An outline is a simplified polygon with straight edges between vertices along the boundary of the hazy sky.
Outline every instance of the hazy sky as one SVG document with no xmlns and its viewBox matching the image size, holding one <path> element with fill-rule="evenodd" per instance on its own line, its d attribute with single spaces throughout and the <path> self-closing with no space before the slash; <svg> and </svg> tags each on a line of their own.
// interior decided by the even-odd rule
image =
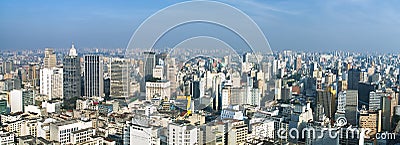
<svg viewBox="0 0 400 145">
<path fill-rule="evenodd" d="M 400 52 L 400 1 L 392 0 L 329 0 L 325 1 L 317 0 L 239 0 L 235 1 L 229 0 L 222 1 L 243 11 L 256 21 L 268 39 L 273 51 L 286 49 L 319 51 L 336 50 L 345 50 L 367 52 Z M 113 1 L 93 0 L 1 0 L 0 4 L 0 50 L 40 48 L 50 47 L 59 48 L 69 47 L 72 41 L 76 43 L 77 47 L 85 48 L 89 47 L 110 48 L 125 48 L 135 29 L 148 17 L 162 8 L 180 2 L 172 0 L 148 0 L 144 1 L 120 0 Z"/>
</svg>

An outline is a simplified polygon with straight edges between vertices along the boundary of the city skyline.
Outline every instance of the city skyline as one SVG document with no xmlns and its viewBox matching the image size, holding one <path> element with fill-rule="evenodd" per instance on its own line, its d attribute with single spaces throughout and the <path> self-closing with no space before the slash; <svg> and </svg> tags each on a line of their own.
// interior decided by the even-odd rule
<svg viewBox="0 0 400 145">
<path fill-rule="evenodd" d="M 400 29 L 396 28 L 400 23 L 396 1 L 386 1 L 382 2 L 374 1 L 338 1 L 322 2 L 314 1 L 306 2 L 284 1 L 259 1 L 255 0 L 245 1 L 233 1 L 223 0 L 223 2 L 238 8 L 251 17 L 260 27 L 270 43 L 273 51 L 284 50 L 288 49 L 292 50 L 315 51 L 335 50 L 357 52 L 376 52 L 399 53 L 400 43 L 395 37 L 400 35 Z M 0 49 L 4 50 L 27 49 L 36 49 L 48 47 L 59 48 L 67 48 L 72 40 L 84 48 L 126 48 L 130 38 L 136 29 L 147 17 L 161 9 L 181 1 L 162 1 L 140 2 L 121 1 L 117 2 L 97 1 L 87 1 L 83 2 L 71 1 L 51 2 L 53 1 L 1 1 L 0 19 Z"/>
</svg>

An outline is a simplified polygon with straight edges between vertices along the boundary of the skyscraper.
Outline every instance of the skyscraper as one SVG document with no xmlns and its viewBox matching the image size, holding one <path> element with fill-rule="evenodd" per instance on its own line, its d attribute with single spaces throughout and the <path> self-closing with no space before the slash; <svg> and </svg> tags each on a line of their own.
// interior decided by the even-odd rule
<svg viewBox="0 0 400 145">
<path fill-rule="evenodd" d="M 80 61 L 73 43 L 72 46 L 68 55 L 64 57 L 63 64 L 63 85 L 64 107 L 70 109 L 75 108 L 76 99 L 81 96 L 81 70 Z"/>
<path fill-rule="evenodd" d="M 56 56 L 53 49 L 49 48 L 46 48 L 45 51 L 45 56 L 43 60 L 44 66 L 44 68 L 52 68 L 56 66 Z"/>
<path fill-rule="evenodd" d="M 122 59 L 113 59 L 111 63 L 111 68 L 110 87 L 110 96 L 113 97 L 128 97 L 128 91 L 129 93 L 128 86 L 129 82 L 128 80 L 129 76 L 128 71 L 128 65 L 126 60 Z"/>
<path fill-rule="evenodd" d="M 299 55 L 296 57 L 295 66 L 294 65 L 295 70 L 299 71 L 297 70 L 300 70 L 302 67 L 302 60 L 301 55 Z"/>
<path fill-rule="evenodd" d="M 153 74 L 153 68 L 155 67 L 156 63 L 156 61 L 155 52 L 144 52 L 145 58 L 144 73 L 144 77 L 146 81 L 152 78 Z"/>
<path fill-rule="evenodd" d="M 358 89 L 358 85 L 360 80 L 360 72 L 361 74 L 360 70 L 354 69 L 352 69 L 348 71 L 348 89 L 351 90 L 356 90 Z"/>
<path fill-rule="evenodd" d="M 104 83 L 103 76 L 103 61 L 101 56 L 97 55 L 86 55 L 84 58 L 85 63 L 84 66 L 85 70 L 84 71 L 84 95 L 88 97 L 94 97 L 92 96 L 102 97 L 103 95 L 103 88 L 104 90 L 103 81 Z"/>
</svg>

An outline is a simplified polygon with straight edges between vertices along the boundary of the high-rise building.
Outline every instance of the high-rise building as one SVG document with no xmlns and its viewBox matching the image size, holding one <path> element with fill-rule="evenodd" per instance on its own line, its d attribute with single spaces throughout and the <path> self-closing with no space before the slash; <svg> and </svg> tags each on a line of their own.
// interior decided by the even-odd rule
<svg viewBox="0 0 400 145">
<path fill-rule="evenodd" d="M 358 107 L 359 111 L 364 104 L 367 107 L 365 108 L 369 108 L 369 104 L 370 92 L 371 92 L 376 90 L 374 85 L 367 83 L 359 83 L 358 86 L 358 105 L 359 103 Z"/>
<path fill-rule="evenodd" d="M 63 97 L 63 68 L 54 68 L 53 71 L 53 75 L 51 77 L 51 98 L 54 99 L 62 99 Z"/>
<path fill-rule="evenodd" d="M 296 57 L 295 65 L 294 69 L 295 67 L 295 71 L 296 69 L 297 71 L 301 69 L 302 67 L 302 60 L 301 55 L 300 55 Z"/>
<path fill-rule="evenodd" d="M 164 79 L 164 66 L 162 65 L 156 65 L 153 70 L 153 78 L 160 79 Z"/>
<path fill-rule="evenodd" d="M 40 70 L 40 94 L 45 95 L 47 96 L 47 100 L 49 100 L 57 98 L 63 98 L 63 68 L 58 68 L 55 67 L 51 68 L 44 68 Z"/>
<path fill-rule="evenodd" d="M 40 94 L 42 95 L 46 95 L 48 98 L 48 100 L 51 100 L 52 92 L 51 93 L 52 81 L 53 69 L 49 68 L 42 68 L 40 71 Z"/>
<path fill-rule="evenodd" d="M 382 98 L 384 95 L 384 94 L 381 90 L 377 90 L 377 91 L 370 92 L 369 103 L 369 110 L 381 110 L 382 104 Z"/>
<path fill-rule="evenodd" d="M 189 124 L 183 123 L 170 123 L 168 126 L 168 144 L 186 144 L 193 145 L 198 143 L 198 140 L 197 127 Z"/>
<path fill-rule="evenodd" d="M 4 62 L 3 63 L 3 68 L 2 66 L 3 70 L 3 73 L 6 74 L 11 73 L 13 71 L 14 67 L 13 65 L 14 65 L 12 61 L 6 61 Z"/>
<path fill-rule="evenodd" d="M 356 126 L 358 124 L 357 119 L 358 101 L 358 91 L 356 90 L 349 90 L 347 91 L 346 92 L 346 104 L 345 109 L 346 107 L 345 116 L 346 118 L 348 123 L 354 126 Z"/>
<path fill-rule="evenodd" d="M 72 143 L 73 139 L 71 136 L 71 133 L 84 129 L 86 129 L 92 127 L 92 122 L 90 121 L 86 121 L 88 122 L 74 120 L 71 120 L 67 121 L 63 121 L 54 123 L 50 123 L 49 128 L 50 132 L 49 133 L 50 138 L 49 136 L 50 141 L 56 141 L 60 143 L 62 145 L 64 145 Z"/>
<path fill-rule="evenodd" d="M 45 51 L 45 56 L 43 60 L 44 66 L 44 68 L 51 68 L 55 67 L 57 62 L 56 61 L 56 54 L 55 54 L 53 49 L 49 48 L 46 48 Z"/>
<path fill-rule="evenodd" d="M 64 107 L 70 109 L 75 108 L 76 100 L 78 98 L 81 96 L 81 73 L 80 58 L 77 54 L 77 53 L 73 43 L 72 46 L 70 50 L 68 55 L 64 57 L 63 64 L 63 85 Z"/>
<path fill-rule="evenodd" d="M 113 97 L 128 97 L 129 95 L 129 90 L 128 88 L 129 84 L 129 80 L 128 65 L 126 60 L 122 59 L 113 59 L 111 63 L 110 85 L 110 96 Z"/>
<path fill-rule="evenodd" d="M 88 97 L 92 97 L 94 96 L 99 97 L 103 97 L 104 89 L 103 82 L 104 84 L 103 75 L 103 61 L 101 56 L 97 55 L 86 55 L 84 58 L 85 63 L 84 64 L 84 95 Z"/>
<path fill-rule="evenodd" d="M 225 144 L 245 144 L 247 139 L 247 135 L 248 129 L 247 125 L 243 122 L 245 121 L 232 120 L 228 120 L 227 124 L 226 122 L 227 134 L 227 139 L 225 140 Z"/>
<path fill-rule="evenodd" d="M 165 80 L 160 80 L 162 81 L 146 82 L 146 100 L 151 100 L 155 98 L 162 99 L 166 97 L 167 97 L 169 101 L 170 97 L 170 82 Z"/>
<path fill-rule="evenodd" d="M 156 61 L 155 52 L 144 52 L 145 57 L 144 72 L 144 76 L 146 81 L 152 78 L 153 74 L 153 70 L 156 64 Z"/>
<path fill-rule="evenodd" d="M 346 107 L 346 98 L 347 94 L 346 91 L 342 91 L 344 92 L 340 92 L 338 93 L 337 104 L 337 112 L 340 113 L 345 113 Z"/>
</svg>

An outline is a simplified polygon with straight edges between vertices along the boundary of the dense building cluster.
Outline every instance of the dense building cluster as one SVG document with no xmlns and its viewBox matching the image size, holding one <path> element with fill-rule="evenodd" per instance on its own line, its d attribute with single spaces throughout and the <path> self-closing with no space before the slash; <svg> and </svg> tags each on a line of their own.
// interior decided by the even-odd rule
<svg viewBox="0 0 400 145">
<path fill-rule="evenodd" d="M 3 52 L 0 59 L 0 111 L 1 117 L 0 144 L 41 144 L 50 145 L 85 144 L 123 145 L 121 144 L 182 145 L 280 144 L 325 144 L 329 145 L 392 144 L 400 142 L 400 107 L 399 103 L 400 81 L 400 54 L 373 55 L 341 52 L 321 53 L 283 51 L 272 54 L 247 53 L 241 54 L 222 54 L 218 57 L 201 56 L 193 57 L 187 52 L 196 54 L 195 50 L 180 51 L 180 55 L 173 54 L 168 51 L 149 51 L 135 52 L 135 57 L 123 57 L 125 52 L 120 50 L 85 50 L 77 48 L 73 45 L 68 51 L 49 48 L 37 51 Z M 217 54 L 218 50 L 200 50 L 205 52 Z"/>
</svg>

